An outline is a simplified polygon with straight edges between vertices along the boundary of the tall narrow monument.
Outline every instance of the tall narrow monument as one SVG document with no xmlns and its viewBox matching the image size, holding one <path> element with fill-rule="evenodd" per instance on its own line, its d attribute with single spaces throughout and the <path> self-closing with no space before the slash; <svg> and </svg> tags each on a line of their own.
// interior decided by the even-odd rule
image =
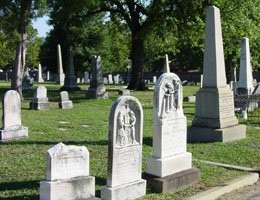
<svg viewBox="0 0 260 200">
<path fill-rule="evenodd" d="M 61 85 L 59 86 L 63 86 L 64 85 L 64 81 L 65 75 L 63 71 L 62 57 L 61 48 L 61 47 L 58 43 L 57 52 L 57 57 L 58 71 L 57 82 Z"/>
<path fill-rule="evenodd" d="M 241 39 L 241 52 L 240 63 L 239 76 L 239 80 L 236 84 L 237 94 L 241 94 L 250 95 L 252 94 L 254 88 L 253 83 L 253 79 L 251 62 L 250 53 L 249 43 L 249 39 L 245 37 Z"/>
<path fill-rule="evenodd" d="M 76 91 L 80 90 L 80 89 L 77 84 L 77 80 L 75 74 L 73 53 L 71 48 L 69 47 L 68 49 L 66 59 L 67 57 L 66 68 L 66 72 L 65 77 L 64 86 L 59 89 L 62 91 Z"/>
<path fill-rule="evenodd" d="M 42 75 L 42 67 L 40 63 L 38 66 L 38 82 L 40 83 L 44 82 Z"/>
<path fill-rule="evenodd" d="M 196 101 L 195 116 L 192 122 L 192 126 L 189 128 L 188 135 L 188 141 L 193 142 L 209 142 L 218 141 L 225 142 L 242 139 L 246 137 L 246 125 L 239 125 L 234 110 L 234 100 L 233 93 L 226 83 L 225 64 L 222 37 L 220 16 L 220 12 L 218 8 L 214 6 L 209 6 L 206 17 L 206 28 L 205 45 L 203 69 L 203 85 L 196 94 Z"/>
<path fill-rule="evenodd" d="M 166 73 L 161 75 L 156 83 L 154 94 L 154 109 L 153 132 L 153 155 L 148 158 L 146 172 L 143 176 L 152 187 L 155 192 L 164 193 L 171 193 L 199 181 L 199 172 L 196 168 L 192 168 L 192 156 L 190 152 L 187 152 L 187 121 L 185 116 L 184 116 L 182 104 L 183 94 L 181 81 L 177 75 L 169 72 L 169 64 L 166 54 Z"/>
<path fill-rule="evenodd" d="M 108 93 L 103 83 L 102 70 L 102 66 L 101 57 L 99 56 L 94 56 L 92 60 L 92 78 L 90 84 L 90 86 L 86 94 L 86 98 L 91 99 L 97 99 L 104 98 L 108 98 Z"/>
</svg>

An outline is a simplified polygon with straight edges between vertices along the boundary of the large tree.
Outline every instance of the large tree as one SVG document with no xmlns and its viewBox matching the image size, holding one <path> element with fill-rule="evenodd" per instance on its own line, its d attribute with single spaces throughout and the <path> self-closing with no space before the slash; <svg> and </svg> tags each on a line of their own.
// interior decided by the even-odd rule
<svg viewBox="0 0 260 200">
<path fill-rule="evenodd" d="M 14 65 L 14 69 L 12 79 L 11 88 L 17 91 L 22 96 L 22 81 L 26 63 L 27 39 L 27 31 L 28 27 L 31 23 L 31 20 L 36 17 L 41 16 L 44 12 L 48 1 L 44 0 L 2 0 L 0 3 L 0 9 L 1 17 L 10 22 L 10 26 L 14 29 L 16 29 L 16 31 L 19 35 L 19 42 L 17 43 L 15 60 Z"/>
</svg>

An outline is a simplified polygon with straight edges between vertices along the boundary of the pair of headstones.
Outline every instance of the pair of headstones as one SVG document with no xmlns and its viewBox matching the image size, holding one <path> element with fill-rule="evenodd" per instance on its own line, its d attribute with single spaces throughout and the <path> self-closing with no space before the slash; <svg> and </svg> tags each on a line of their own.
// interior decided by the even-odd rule
<svg viewBox="0 0 260 200">
<path fill-rule="evenodd" d="M 46 87 L 42 86 L 38 86 L 35 92 L 31 102 L 30 103 L 30 109 L 39 110 L 48 110 L 50 106 L 47 95 L 47 91 Z M 60 92 L 60 98 L 59 107 L 63 109 L 68 109 L 73 107 L 73 105 L 72 101 L 69 100 L 68 92 L 67 91 L 64 91 Z"/>
</svg>

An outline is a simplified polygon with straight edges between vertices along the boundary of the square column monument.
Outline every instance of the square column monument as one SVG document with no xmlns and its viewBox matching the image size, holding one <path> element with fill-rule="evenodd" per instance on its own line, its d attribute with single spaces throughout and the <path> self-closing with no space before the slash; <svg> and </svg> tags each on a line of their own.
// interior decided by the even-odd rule
<svg viewBox="0 0 260 200">
<path fill-rule="evenodd" d="M 203 69 L 203 85 L 196 94 L 196 101 L 195 116 L 192 122 L 192 126 L 189 128 L 188 135 L 188 141 L 193 142 L 215 142 L 213 141 L 227 142 L 242 139 L 246 137 L 246 125 L 238 125 L 238 120 L 235 115 L 234 108 L 234 98 L 233 93 L 230 88 L 226 83 L 225 64 L 222 37 L 220 15 L 220 10 L 214 6 L 209 6 L 206 17 L 206 30 L 205 45 Z"/>
</svg>

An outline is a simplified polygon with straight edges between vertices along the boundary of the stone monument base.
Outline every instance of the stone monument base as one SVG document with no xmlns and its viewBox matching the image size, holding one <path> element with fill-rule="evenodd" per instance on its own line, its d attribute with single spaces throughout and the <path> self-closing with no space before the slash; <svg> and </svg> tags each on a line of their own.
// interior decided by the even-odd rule
<svg viewBox="0 0 260 200">
<path fill-rule="evenodd" d="M 158 177 L 145 173 L 144 172 L 142 178 L 146 179 L 149 185 L 151 185 L 153 191 L 159 193 L 172 193 L 189 186 L 198 182 L 199 182 L 199 180 L 200 174 L 198 169 L 196 168 L 190 168 L 192 169 L 185 170 L 168 176 L 162 177 Z"/>
<path fill-rule="evenodd" d="M 28 127 L 18 126 L 17 127 L 5 129 L 0 130 L 0 142 L 3 142 L 15 139 L 26 137 L 28 137 Z"/>
<path fill-rule="evenodd" d="M 69 109 L 73 108 L 73 104 L 72 101 L 66 101 L 62 102 L 59 102 L 59 108 L 65 109 Z"/>
<path fill-rule="evenodd" d="M 90 199 L 94 197 L 95 197 L 95 178 L 91 176 L 87 176 L 85 177 L 80 177 L 69 179 L 61 180 L 49 181 L 45 180 L 40 182 L 40 200 L 55 200 L 60 199 L 64 200 L 79 199 Z"/>
<path fill-rule="evenodd" d="M 207 128 L 203 127 L 198 127 L 192 126 L 188 128 L 188 132 L 187 137 L 188 142 L 229 142 L 238 140 L 246 138 L 246 126 L 244 125 L 239 124 L 237 125 L 228 127 L 220 129 Z"/>
<path fill-rule="evenodd" d="M 59 91 L 70 91 L 71 92 L 76 91 L 80 91 L 80 87 L 76 86 L 65 86 L 65 85 L 59 89 L 61 90 Z"/>
<path fill-rule="evenodd" d="M 30 102 L 30 109 L 35 110 L 47 110 L 51 107 L 50 106 L 49 102 Z"/>
<path fill-rule="evenodd" d="M 114 187 L 110 187 L 106 186 L 101 189 L 101 199 L 108 200 L 121 200 L 136 199 L 145 195 L 146 193 L 146 180 L 140 179 L 138 181 Z"/>
<path fill-rule="evenodd" d="M 89 99 L 107 99 L 108 97 L 108 92 L 107 92 L 105 87 L 103 84 L 101 85 L 90 86 L 90 87 L 87 92 L 86 94 L 86 98 Z"/>
<path fill-rule="evenodd" d="M 159 158 L 152 156 L 148 159 L 147 164 L 147 168 L 146 173 L 159 177 L 164 177 L 169 175 L 174 174 L 181 171 L 189 169 L 192 167 L 192 154 L 188 152 L 187 152 L 176 155 L 163 158 Z"/>
</svg>

